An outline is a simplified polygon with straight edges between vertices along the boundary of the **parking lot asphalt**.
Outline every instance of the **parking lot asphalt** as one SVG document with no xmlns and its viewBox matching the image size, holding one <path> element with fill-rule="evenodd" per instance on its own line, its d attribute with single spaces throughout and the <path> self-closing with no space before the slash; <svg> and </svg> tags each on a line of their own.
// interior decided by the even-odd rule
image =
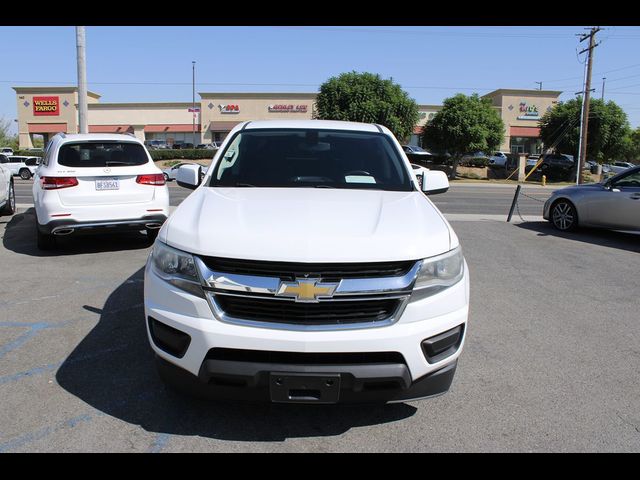
<svg viewBox="0 0 640 480">
<path fill-rule="evenodd" d="M 294 452 L 553 451 L 638 451 L 640 447 L 640 331 L 637 326 L 640 283 L 637 272 L 640 236 L 628 233 L 587 230 L 561 235 L 546 222 L 534 221 L 511 223 L 493 219 L 490 205 L 479 216 L 451 222 L 461 241 L 471 276 L 471 297 L 468 336 L 451 390 L 442 397 L 390 406 L 357 407 L 282 406 L 199 402 L 165 390 L 154 369 L 152 351 L 147 342 L 143 314 L 143 268 L 150 250 L 142 235 L 65 238 L 57 251 L 45 254 L 36 249 L 33 209 L 25 206 L 13 217 L 0 217 L 0 399 L 0 452 L 91 451 L 138 452 Z M 440 197 L 444 213 L 447 198 L 456 188 Z"/>
</svg>

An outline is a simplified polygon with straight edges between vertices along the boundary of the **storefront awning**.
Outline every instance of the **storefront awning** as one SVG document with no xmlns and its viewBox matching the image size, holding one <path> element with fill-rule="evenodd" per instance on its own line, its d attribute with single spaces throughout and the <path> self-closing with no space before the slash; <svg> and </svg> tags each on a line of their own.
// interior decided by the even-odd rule
<svg viewBox="0 0 640 480">
<path fill-rule="evenodd" d="M 536 127 L 525 127 L 512 126 L 510 129 L 510 137 L 527 137 L 540 138 L 540 128 Z"/>
<path fill-rule="evenodd" d="M 175 132 L 193 132 L 193 124 L 157 124 L 155 125 L 146 125 L 144 128 L 145 133 L 152 133 Z M 200 125 L 196 123 L 195 128 L 196 132 L 200 132 Z"/>
<path fill-rule="evenodd" d="M 89 133 L 124 133 L 134 131 L 130 125 L 89 125 Z"/>
<path fill-rule="evenodd" d="M 67 132 L 67 123 L 28 123 L 28 133 L 54 133 Z"/>
<path fill-rule="evenodd" d="M 211 131 L 224 132 L 228 132 L 232 130 L 235 126 L 243 122 L 235 121 L 213 121 L 210 123 L 209 130 Z"/>
</svg>

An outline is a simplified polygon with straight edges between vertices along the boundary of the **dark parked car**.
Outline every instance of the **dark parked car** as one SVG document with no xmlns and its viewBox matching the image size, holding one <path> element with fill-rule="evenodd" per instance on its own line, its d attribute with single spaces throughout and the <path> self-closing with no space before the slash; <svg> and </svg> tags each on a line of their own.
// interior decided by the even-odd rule
<svg viewBox="0 0 640 480">
<path fill-rule="evenodd" d="M 532 176 L 540 177 L 544 174 L 548 180 L 561 181 L 570 181 L 575 179 L 576 173 L 575 161 L 571 156 L 563 154 L 548 154 L 543 156 L 542 162 Z M 527 173 L 534 167 L 528 164 L 525 169 Z"/>
</svg>

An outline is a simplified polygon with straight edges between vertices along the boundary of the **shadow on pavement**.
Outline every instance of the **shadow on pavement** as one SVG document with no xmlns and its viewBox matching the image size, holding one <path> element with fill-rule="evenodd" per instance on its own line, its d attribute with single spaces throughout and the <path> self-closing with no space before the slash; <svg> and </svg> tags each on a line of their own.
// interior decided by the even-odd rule
<svg viewBox="0 0 640 480">
<path fill-rule="evenodd" d="M 149 243 L 145 234 L 141 233 L 129 233 L 77 236 L 59 237 L 57 241 L 57 247 L 50 251 L 43 251 L 37 248 L 36 242 L 35 209 L 30 207 L 26 212 L 13 215 L 6 225 L 3 240 L 3 244 L 6 249 L 21 254 L 39 257 L 63 256 L 92 253 L 141 249 L 149 247 Z"/>
<path fill-rule="evenodd" d="M 153 432 L 240 441 L 283 441 L 288 438 L 340 435 L 354 427 L 381 424 L 402 420 L 415 414 L 416 408 L 407 404 L 371 406 L 324 406 L 251 404 L 224 402 L 209 402 L 179 395 L 164 387 L 155 370 L 154 355 L 149 345 L 144 322 L 143 293 L 144 269 L 140 269 L 111 293 L 103 307 L 84 305 L 85 310 L 101 315 L 99 323 L 74 350 L 59 369 L 56 376 L 59 385 L 86 403 L 106 414 Z"/>
<path fill-rule="evenodd" d="M 538 232 L 538 236 L 553 236 L 586 243 L 634 252 L 640 253 L 640 232 L 636 233 L 601 229 L 587 228 L 580 228 L 572 232 L 562 232 L 558 230 L 549 222 L 523 222 L 516 225 L 520 228 L 533 231 Z"/>
</svg>

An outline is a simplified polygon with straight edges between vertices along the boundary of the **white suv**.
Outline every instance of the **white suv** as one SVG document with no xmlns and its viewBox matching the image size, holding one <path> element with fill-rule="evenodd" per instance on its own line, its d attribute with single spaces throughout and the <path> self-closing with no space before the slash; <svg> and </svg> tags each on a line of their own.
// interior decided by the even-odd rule
<svg viewBox="0 0 640 480">
<path fill-rule="evenodd" d="M 148 335 L 162 380 L 182 389 L 212 398 L 247 398 L 262 401 L 310 403 L 365 402 L 392 402 L 433 396 L 449 390 L 464 342 L 469 302 L 469 278 L 457 235 L 426 194 L 446 192 L 449 185 L 444 172 L 424 170 L 423 191 L 419 189 L 409 161 L 391 131 L 379 125 L 314 120 L 244 122 L 233 129 L 214 158 L 200 186 L 198 165 L 181 167 L 177 183 L 196 190 L 183 201 L 161 229 L 145 269 L 144 298 Z"/>
<path fill-rule="evenodd" d="M 159 229 L 169 215 L 169 195 L 162 172 L 154 163 L 141 141 L 129 135 L 109 134 L 57 134 L 48 144 L 41 164 L 36 171 L 34 178 L 33 195 L 37 221 L 37 239 L 39 248 L 48 249 L 54 247 L 56 236 L 85 233 L 146 230 L 149 239 L 154 240 Z"/>
</svg>

